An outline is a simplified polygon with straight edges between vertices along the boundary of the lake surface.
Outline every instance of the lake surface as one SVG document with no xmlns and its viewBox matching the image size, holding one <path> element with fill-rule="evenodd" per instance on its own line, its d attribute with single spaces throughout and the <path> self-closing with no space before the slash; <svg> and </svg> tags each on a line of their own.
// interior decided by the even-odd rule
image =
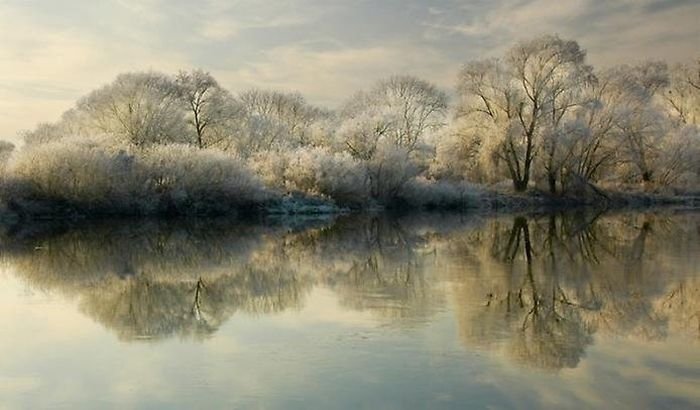
<svg viewBox="0 0 700 410">
<path fill-rule="evenodd" d="M 54 224 L 6 227 L 0 233 L 0 409 L 75 408 L 341 408 L 392 409 L 415 408 L 700 408 L 700 213 L 659 211 L 642 213 L 538 215 L 485 217 L 425 214 L 397 217 L 345 216 L 332 221 L 269 221 L 255 224 L 221 220 L 166 222 L 150 221 L 111 221 L 67 227 Z"/>
</svg>

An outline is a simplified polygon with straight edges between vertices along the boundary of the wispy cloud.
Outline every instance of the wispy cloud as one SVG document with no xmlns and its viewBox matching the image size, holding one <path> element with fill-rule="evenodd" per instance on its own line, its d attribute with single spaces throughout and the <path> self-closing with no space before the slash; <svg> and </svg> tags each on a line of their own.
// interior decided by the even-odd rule
<svg viewBox="0 0 700 410">
<path fill-rule="evenodd" d="M 623 0 L 612 2 L 600 0 L 572 0 L 556 2 L 549 0 L 506 0 L 501 2 L 475 3 L 455 7 L 454 12 L 436 16 L 423 22 L 425 37 L 437 41 L 457 36 L 466 41 L 473 40 L 479 54 L 498 54 L 519 38 L 535 36 L 546 33 L 558 33 L 563 36 L 576 39 L 589 49 L 590 56 L 599 64 L 616 64 L 632 59 L 661 58 L 679 61 L 697 49 L 692 38 L 700 38 L 700 26 L 694 23 L 700 16 L 700 2 L 684 0 Z"/>
<path fill-rule="evenodd" d="M 317 50 L 299 45 L 291 45 L 267 50 L 255 61 L 249 62 L 239 69 L 217 72 L 218 76 L 235 89 L 250 87 L 275 88 L 290 91 L 300 91 L 307 95 L 313 102 L 333 106 L 356 91 L 365 87 L 382 77 L 397 73 L 406 73 L 428 78 L 432 77 L 436 82 L 445 87 L 451 87 L 458 66 L 449 63 L 441 53 L 435 50 L 406 47 L 377 46 L 362 48 L 345 48 Z"/>
</svg>

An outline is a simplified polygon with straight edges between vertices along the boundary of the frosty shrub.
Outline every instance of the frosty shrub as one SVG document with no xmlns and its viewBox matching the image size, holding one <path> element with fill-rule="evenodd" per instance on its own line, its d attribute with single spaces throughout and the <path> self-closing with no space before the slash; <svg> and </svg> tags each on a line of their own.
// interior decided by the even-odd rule
<svg viewBox="0 0 700 410">
<path fill-rule="evenodd" d="M 72 141 L 66 142 L 49 142 L 39 145 L 26 147 L 15 155 L 9 164 L 7 169 L 8 179 L 15 190 L 13 197 L 17 199 L 53 202 L 72 203 L 78 206 L 92 208 L 108 206 L 111 201 L 116 206 L 123 206 L 121 202 L 122 198 L 115 198 L 115 192 L 121 192 L 128 181 L 120 171 L 114 167 L 117 163 L 116 157 L 97 144 L 91 141 Z"/>
<path fill-rule="evenodd" d="M 259 152 L 254 154 L 248 158 L 247 163 L 249 168 L 267 187 L 282 191 L 286 190 L 285 171 L 288 165 L 289 155 L 278 151 L 268 151 L 266 152 Z"/>
<path fill-rule="evenodd" d="M 367 162 L 368 173 L 370 181 L 370 190 L 372 197 L 376 199 L 381 203 L 387 204 L 397 199 L 403 188 L 409 181 L 420 173 L 419 169 L 412 159 L 409 151 L 404 148 L 388 145 L 383 145 L 378 148 L 377 152 L 372 159 Z"/>
<path fill-rule="evenodd" d="M 144 151 L 136 150 L 130 153 L 123 150 L 110 149 L 94 142 L 80 139 L 53 142 L 27 147 L 14 156 L 8 165 L 6 196 L 25 212 L 45 212 L 47 206 L 56 212 L 67 209 L 83 212 L 130 214 L 176 213 L 180 214 L 219 213 L 264 200 L 266 194 L 260 183 L 241 165 L 240 161 L 221 152 L 182 145 L 158 145 Z"/>
<path fill-rule="evenodd" d="M 326 196 L 342 204 L 360 203 L 365 201 L 368 195 L 366 170 L 363 164 L 346 153 L 334 153 L 322 148 L 301 148 L 291 153 L 284 175 L 288 188 L 301 191 L 309 194 Z"/>
<path fill-rule="evenodd" d="M 141 172 L 145 173 L 148 191 L 160 199 L 160 208 L 182 213 L 222 212 L 233 207 L 253 204 L 265 200 L 266 194 L 260 183 L 245 167 L 241 161 L 220 151 L 211 149 L 197 149 L 187 145 L 173 144 L 169 145 L 157 145 L 145 150 L 140 161 Z"/>
<path fill-rule="evenodd" d="M 258 153 L 250 157 L 248 161 L 250 169 L 254 172 L 267 187 L 283 192 L 297 192 L 314 196 L 321 196 L 331 199 L 340 204 L 355 204 L 365 201 L 368 196 L 368 189 L 366 168 L 363 162 L 355 159 L 346 153 L 334 153 L 325 148 L 313 147 L 305 147 L 287 152 L 272 151 Z"/>
<path fill-rule="evenodd" d="M 0 140 L 0 170 L 4 169 L 4 166 L 10 157 L 15 148 L 14 144 L 6 141 Z"/>
</svg>

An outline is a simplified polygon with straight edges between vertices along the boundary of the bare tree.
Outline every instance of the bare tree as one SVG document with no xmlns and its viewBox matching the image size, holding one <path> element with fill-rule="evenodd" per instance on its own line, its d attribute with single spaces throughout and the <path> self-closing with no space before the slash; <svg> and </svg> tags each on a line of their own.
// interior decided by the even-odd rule
<svg viewBox="0 0 700 410">
<path fill-rule="evenodd" d="M 560 128 L 569 111 L 583 102 L 582 88 L 594 80 L 591 67 L 585 64 L 585 51 L 574 41 L 563 40 L 556 36 L 545 36 L 519 43 L 508 52 L 504 60 L 489 60 L 472 63 L 465 66 L 460 74 L 458 90 L 463 98 L 458 114 L 476 117 L 476 123 L 481 124 L 482 144 L 491 150 L 492 154 L 505 163 L 516 191 L 524 191 L 529 184 L 534 161 L 540 149 L 545 157 L 543 165 L 547 175 L 550 191 L 556 191 L 557 177 L 561 164 L 558 160 Z M 489 138 L 496 141 L 484 141 Z"/>
<path fill-rule="evenodd" d="M 447 109 L 447 95 L 433 84 L 411 76 L 393 76 L 387 79 L 379 81 L 370 91 L 358 93 L 347 102 L 341 111 L 345 133 L 343 137 L 348 148 L 353 155 L 365 158 L 373 152 L 381 139 L 392 145 L 413 151 L 427 132 L 433 131 L 445 125 L 445 117 Z"/>
<path fill-rule="evenodd" d="M 182 141 L 185 128 L 184 112 L 180 107 L 177 88 L 171 78 L 162 74 L 153 72 L 119 74 L 114 82 L 91 93 L 78 102 L 77 109 L 85 114 L 90 125 L 96 131 L 117 139 L 117 141 L 128 143 L 139 147 L 149 144 L 156 143 Z"/>
<path fill-rule="evenodd" d="M 680 121 L 684 124 L 689 124 L 700 125 L 700 59 L 692 64 L 678 64 L 672 67 L 670 71 L 670 84 L 664 95 L 664 97 L 673 115 L 677 116 Z"/>
<path fill-rule="evenodd" d="M 189 72 L 181 71 L 175 79 L 179 96 L 186 105 L 188 113 L 188 122 L 195 130 L 196 144 L 200 149 L 219 143 L 223 137 L 215 128 L 224 126 L 226 122 L 235 112 L 230 94 L 220 86 L 214 77 L 210 74 L 201 70 L 194 70 Z"/>
<path fill-rule="evenodd" d="M 625 103 L 627 97 L 626 90 L 620 88 L 616 80 L 616 69 L 609 69 L 596 74 L 596 81 L 588 85 L 585 89 L 584 103 L 574 109 L 574 115 L 569 119 L 568 128 L 562 139 L 561 159 L 562 163 L 560 176 L 563 188 L 568 190 L 578 183 L 590 184 L 598 179 L 612 164 L 619 142 L 617 136 L 616 123 L 621 112 L 618 108 Z"/>
<path fill-rule="evenodd" d="M 656 98 L 661 91 L 669 85 L 668 69 L 664 62 L 649 61 L 635 66 L 622 66 L 616 69 L 615 76 L 620 91 L 624 96 L 617 108 L 618 112 L 615 124 L 620 140 L 617 158 L 620 164 L 628 168 L 634 177 L 639 177 L 645 184 L 653 181 L 658 168 L 661 148 L 663 141 L 670 131 L 670 125 L 664 112 L 656 103 Z"/>
<path fill-rule="evenodd" d="M 5 167 L 7 161 L 14 150 L 15 149 L 15 145 L 7 141 L 0 140 L 0 172 L 2 172 Z"/>
<path fill-rule="evenodd" d="M 337 136 L 345 148 L 353 157 L 365 161 L 367 166 L 370 189 L 373 196 L 387 202 L 395 198 L 407 182 L 419 173 L 418 159 L 419 147 L 428 134 L 444 126 L 447 107 L 447 97 L 445 93 L 426 81 L 410 76 L 394 76 L 376 83 L 370 90 L 357 93 L 346 102 L 339 112 L 340 122 Z"/>
<path fill-rule="evenodd" d="M 242 132 L 247 138 L 239 145 L 249 145 L 257 150 L 268 150 L 276 146 L 283 147 L 296 147 L 310 144 L 310 128 L 314 122 L 323 117 L 324 111 L 309 104 L 300 93 L 287 93 L 257 89 L 252 89 L 240 94 L 237 99 L 240 106 L 239 126 Z"/>
</svg>

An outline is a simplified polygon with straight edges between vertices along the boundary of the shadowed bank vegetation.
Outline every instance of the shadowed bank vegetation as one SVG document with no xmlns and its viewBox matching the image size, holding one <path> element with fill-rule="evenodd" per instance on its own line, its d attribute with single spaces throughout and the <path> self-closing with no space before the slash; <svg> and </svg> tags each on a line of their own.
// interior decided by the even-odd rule
<svg viewBox="0 0 700 410">
<path fill-rule="evenodd" d="M 354 95 L 334 111 L 314 106 L 298 94 L 256 89 L 234 95 L 200 69 L 171 76 L 155 72 L 126 73 L 82 98 L 56 122 L 42 124 L 24 134 L 24 145 L 18 149 L 8 143 L 0 143 L 0 212 L 33 215 L 60 214 L 227 214 L 242 210 L 258 212 L 332 212 L 342 208 L 405 207 L 411 208 L 520 207 L 551 204 L 646 202 L 697 193 L 700 179 L 700 65 L 693 63 L 670 66 L 658 61 L 601 69 L 591 67 L 578 43 L 552 35 L 518 42 L 500 58 L 468 62 L 460 69 L 453 98 L 432 84 L 411 76 L 391 76 Z"/>
</svg>

